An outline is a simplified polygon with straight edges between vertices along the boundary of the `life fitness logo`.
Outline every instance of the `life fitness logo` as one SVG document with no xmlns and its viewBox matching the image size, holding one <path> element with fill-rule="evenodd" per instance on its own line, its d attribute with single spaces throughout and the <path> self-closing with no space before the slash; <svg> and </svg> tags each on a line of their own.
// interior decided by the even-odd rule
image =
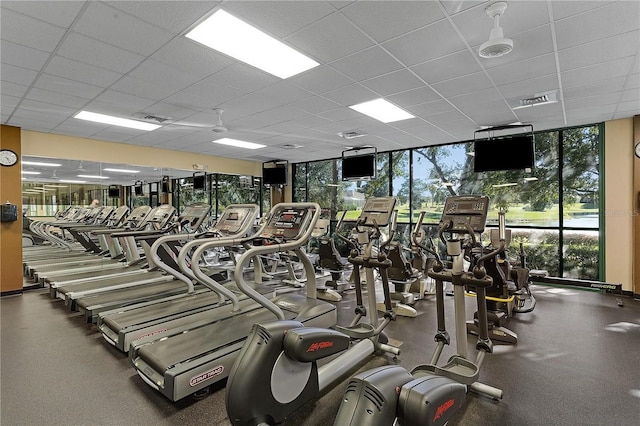
<svg viewBox="0 0 640 426">
<path fill-rule="evenodd" d="M 445 414 L 445 412 L 454 406 L 455 401 L 454 399 L 450 399 L 438 407 L 434 419 L 433 417 L 433 422 L 434 422 Z"/>
<path fill-rule="evenodd" d="M 219 365 L 194 377 L 190 379 L 189 384 L 192 387 L 196 386 L 212 378 L 221 374 L 224 370 L 224 366 Z"/>
<path fill-rule="evenodd" d="M 324 341 L 320 342 L 316 342 L 311 344 L 308 348 L 306 352 L 314 352 L 323 349 L 332 347 L 335 343 L 332 341 Z"/>
<path fill-rule="evenodd" d="M 141 339 L 147 337 L 148 337 L 164 332 L 165 332 L 168 330 L 165 328 L 157 330 L 144 334 L 143 334 L 137 337 L 137 339 Z"/>
</svg>

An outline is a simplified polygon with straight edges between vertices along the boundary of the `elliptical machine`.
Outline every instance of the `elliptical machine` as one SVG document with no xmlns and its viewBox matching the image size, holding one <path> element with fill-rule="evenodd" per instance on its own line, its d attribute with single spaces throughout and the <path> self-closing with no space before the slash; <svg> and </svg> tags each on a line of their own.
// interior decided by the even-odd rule
<svg viewBox="0 0 640 426">
<path fill-rule="evenodd" d="M 496 399 L 502 399 L 502 390 L 478 382 L 479 371 L 486 355 L 492 352 L 492 343 L 488 336 L 485 289 L 492 285 L 492 279 L 486 275 L 483 264 L 490 254 L 480 257 L 472 272 L 463 272 L 463 256 L 460 239 L 455 234 L 468 234 L 473 237 L 476 232 L 482 232 L 485 226 L 489 199 L 484 196 L 456 196 L 447 198 L 439 229 L 440 239 L 446 244 L 448 254 L 453 257 L 453 269 L 445 269 L 436 251 L 421 243 L 421 247 L 435 256 L 437 261 L 427 275 L 436 280 L 437 319 L 436 348 L 429 363 L 417 366 L 409 372 L 402 367 L 393 365 L 376 368 L 356 375 L 350 380 L 334 423 L 335 426 L 353 425 L 361 426 L 397 424 L 403 426 L 417 426 L 444 425 L 463 404 L 468 389 Z M 473 362 L 467 354 L 467 339 L 465 323 L 465 286 L 476 287 L 480 327 L 480 335 L 476 345 L 477 355 Z M 454 298 L 457 354 L 451 357 L 445 365 L 437 365 L 443 349 L 451 341 L 445 326 L 444 303 L 444 281 L 454 284 Z M 419 219 L 420 226 L 424 216 L 422 212 Z M 417 232 L 412 237 L 417 244 Z M 504 222 L 500 229 L 504 231 Z"/>
<path fill-rule="evenodd" d="M 347 260 L 354 265 L 354 274 L 356 298 L 356 316 L 349 326 L 337 326 L 336 330 L 314 327 L 305 327 L 298 321 L 276 321 L 254 325 L 230 373 L 226 389 L 226 403 L 227 413 L 233 425 L 277 424 L 282 422 L 292 413 L 376 352 L 387 352 L 397 356 L 400 352 L 399 348 L 386 344 L 387 340 L 383 333 L 384 328 L 395 318 L 391 305 L 387 270 L 391 263 L 386 257 L 384 248 L 388 241 L 382 244 L 376 257 L 371 252 L 381 235 L 380 227 L 387 225 L 394 209 L 396 201 L 394 197 L 379 197 L 368 199 L 356 224 L 358 240 L 364 249 L 360 250 L 355 245 Z M 374 289 L 374 268 L 378 270 L 382 280 L 386 308 L 383 321 L 379 320 L 376 308 L 376 295 Z M 368 291 L 368 308 L 363 304 L 360 268 L 365 268 Z M 317 361 L 330 355 L 337 355 L 334 359 L 318 368 Z M 366 316 L 368 322 L 359 322 Z"/>
</svg>

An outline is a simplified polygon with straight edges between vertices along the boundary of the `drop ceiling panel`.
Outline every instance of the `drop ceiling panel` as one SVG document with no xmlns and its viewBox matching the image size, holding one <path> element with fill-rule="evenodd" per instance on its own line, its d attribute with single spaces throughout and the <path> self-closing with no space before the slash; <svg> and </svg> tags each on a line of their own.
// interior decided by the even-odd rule
<svg viewBox="0 0 640 426">
<path fill-rule="evenodd" d="M 287 38 L 287 42 L 297 49 L 311 56 L 317 60 L 327 63 L 364 49 L 375 44 L 357 28 L 350 23 L 345 17 L 338 13 L 334 13 L 308 26 Z"/>
<path fill-rule="evenodd" d="M 36 7 L 34 7 L 34 1 L 9 1 L 3 0 L 3 7 L 11 10 L 63 28 L 68 28 L 81 10 L 85 3 L 81 1 L 57 1 L 53 2 L 45 1 L 38 2 Z"/>
<path fill-rule="evenodd" d="M 312 114 L 315 114 L 338 108 L 340 105 L 321 96 L 314 96 L 292 103 L 291 106 Z"/>
<path fill-rule="evenodd" d="M 610 79 L 584 85 L 566 88 L 563 91 L 563 96 L 564 100 L 580 97 L 595 95 L 605 94 L 622 90 L 625 82 L 625 77 L 619 77 L 621 78 Z"/>
<path fill-rule="evenodd" d="M 2 40 L 0 44 L 0 58 L 4 64 L 5 63 L 19 67 L 36 71 L 40 71 L 42 67 L 46 62 L 49 57 L 48 53 L 4 40 Z"/>
<path fill-rule="evenodd" d="M 349 120 L 357 120 L 363 118 L 363 114 L 352 109 L 348 108 L 341 107 L 333 110 L 328 111 L 318 114 L 319 116 L 327 119 L 333 122 L 341 122 Z M 339 125 L 342 126 L 342 130 L 349 130 L 349 127 L 344 128 L 344 123 Z M 334 125 L 330 125 L 332 129 Z"/>
<path fill-rule="evenodd" d="M 65 33 L 64 29 L 46 23 L 12 11 L 4 9 L 0 15 L 0 29 L 1 39 L 43 51 L 49 52 L 53 52 Z"/>
<path fill-rule="evenodd" d="M 280 81 L 280 79 L 267 73 L 250 66 L 240 63 L 235 63 L 210 76 L 217 84 L 224 85 L 236 88 L 248 93 L 256 91 Z"/>
<path fill-rule="evenodd" d="M 524 80 L 513 83 L 498 86 L 498 88 L 504 97 L 508 99 L 517 98 L 527 98 L 532 97 L 536 94 L 558 89 L 559 88 L 558 77 L 556 74 L 551 74 L 546 76 Z"/>
<path fill-rule="evenodd" d="M 599 81 L 602 75 L 606 72 L 609 77 L 614 78 L 628 75 L 635 57 L 628 57 L 625 58 L 585 67 L 561 73 L 562 82 L 564 87 L 571 87 Z"/>
<path fill-rule="evenodd" d="M 155 102 L 151 99 L 143 98 L 133 95 L 109 89 L 108 89 L 95 98 L 99 102 L 110 104 L 119 107 L 117 106 L 125 107 L 127 111 L 138 112 L 136 111 L 145 110 Z"/>
<path fill-rule="evenodd" d="M 638 29 L 638 22 L 640 14 L 640 2 L 636 1 L 618 1 L 597 9 L 593 10 L 561 20 L 557 21 L 555 25 L 557 37 L 557 44 L 559 49 L 563 49 L 594 41 L 600 38 L 604 38 L 620 34 Z M 594 32 L 594 28 L 599 29 Z"/>
<path fill-rule="evenodd" d="M 149 7 L 148 1 L 112 1 L 104 2 L 109 6 L 121 10 L 142 20 L 159 27 L 176 33 L 180 33 L 192 25 L 216 6 L 216 2 L 209 1 L 205 2 L 201 1 L 160 1 L 161 7 Z"/>
<path fill-rule="evenodd" d="M 88 100 L 85 98 L 78 97 L 62 93 L 45 90 L 33 87 L 25 97 L 27 99 L 36 100 L 53 105 L 59 105 L 73 109 L 80 110 L 83 106 L 87 104 Z"/>
<path fill-rule="evenodd" d="M 640 73 L 636 73 L 629 75 L 624 87 L 626 89 L 639 88 L 640 86 Z"/>
<path fill-rule="evenodd" d="M 128 14 L 98 2 L 89 2 L 87 8 L 74 27 L 75 31 L 90 37 L 138 54 L 148 56 L 172 39 L 175 35 L 168 31 L 149 24 Z"/>
<path fill-rule="evenodd" d="M 565 100 L 565 105 L 568 110 L 572 110 L 582 108 L 586 105 L 597 106 L 595 105 L 600 105 L 617 104 L 621 100 L 622 92 L 614 92 L 605 94 L 593 96 L 589 96 L 582 98 L 576 98 Z M 526 108 L 529 109 L 534 109 L 532 108 Z"/>
<path fill-rule="evenodd" d="M 37 72 L 32 70 L 11 65 L 4 63 L 0 64 L 0 75 L 3 82 L 9 82 L 25 86 L 30 86 L 33 82 L 37 75 Z"/>
<path fill-rule="evenodd" d="M 75 96 L 88 99 L 92 99 L 104 91 L 104 88 L 64 78 L 46 74 L 41 74 L 35 83 L 35 87 L 47 90 Z"/>
<path fill-rule="evenodd" d="M 112 85 L 110 88 L 117 91 L 128 93 L 141 97 L 150 99 L 161 100 L 176 92 L 176 88 L 169 85 L 165 85 L 165 82 L 161 81 L 146 79 L 145 80 L 139 79 L 129 76 L 124 76 L 124 77 Z"/>
<path fill-rule="evenodd" d="M 490 69 L 487 71 L 496 85 L 505 85 L 507 84 L 556 73 L 557 69 L 553 53 L 517 62 Z"/>
<path fill-rule="evenodd" d="M 352 79 L 333 69 L 327 66 L 319 66 L 288 79 L 291 83 L 305 89 L 317 94 L 321 94 L 325 92 L 343 87 L 353 83 L 353 79 Z"/>
<path fill-rule="evenodd" d="M 51 61 L 47 65 L 43 71 L 45 73 L 105 88 L 117 81 L 121 76 L 120 74 L 106 69 L 97 67 L 79 62 L 56 55 L 52 57 Z"/>
<path fill-rule="evenodd" d="M 2 89 L 1 95 L 3 96 L 7 95 L 11 96 L 22 97 L 26 94 L 29 87 L 25 85 L 18 84 L 7 81 L 4 81 L 4 77 L 0 83 L 0 86 Z M 3 78 L 4 76 L 1 72 L 0 74 Z"/>
<path fill-rule="evenodd" d="M 215 77 L 211 77 L 201 81 L 164 100 L 170 103 L 176 103 L 176 100 L 181 99 L 177 104 L 193 109 L 205 108 L 208 109 L 221 105 L 226 102 L 244 95 L 246 93 L 239 89 L 219 83 Z M 192 100 L 189 99 L 190 96 L 194 96 Z"/>
<path fill-rule="evenodd" d="M 21 102 L 21 98 L 2 94 L 0 106 L 2 107 L 2 115 L 10 115 L 15 107 Z"/>
<path fill-rule="evenodd" d="M 486 125 L 490 126 L 508 124 L 518 120 L 517 118 L 507 104 L 502 101 L 495 101 L 482 104 L 481 107 L 474 106 L 468 107 L 464 106 L 459 108 L 476 123 L 481 126 Z"/>
<path fill-rule="evenodd" d="M 270 35 L 281 38 L 285 38 L 291 34 L 296 32 L 333 13 L 336 9 L 326 2 L 267 1 L 261 2 L 250 2 L 240 1 L 238 2 L 228 2 L 224 3 L 223 8 L 232 14 L 256 26 Z"/>
<path fill-rule="evenodd" d="M 414 30 L 444 18 L 443 14 L 439 8 L 437 2 L 413 1 L 405 1 L 400 8 L 397 1 L 376 1 L 374 2 L 356 2 L 343 9 L 342 12 L 348 19 L 378 42 L 383 42 L 392 38 Z"/>
<path fill-rule="evenodd" d="M 224 69 L 234 63 L 234 60 L 224 55 L 193 41 L 181 36 L 178 36 L 157 50 L 151 57 L 153 59 L 178 70 L 192 74 L 195 77 L 204 78 Z"/>
<path fill-rule="evenodd" d="M 331 64 L 335 69 L 356 81 L 361 81 L 383 74 L 401 69 L 402 65 L 396 60 L 387 54 L 382 48 L 376 46 L 339 60 Z"/>
<path fill-rule="evenodd" d="M 463 50 L 453 54 L 441 57 L 440 58 L 419 64 L 411 68 L 416 74 L 426 82 L 430 84 L 482 71 L 475 56 L 467 50 Z"/>
<path fill-rule="evenodd" d="M 61 56 L 81 62 L 110 70 L 115 72 L 126 73 L 144 60 L 144 56 L 139 55 L 131 52 L 73 32 L 71 32 L 59 48 L 56 53 Z"/>
<path fill-rule="evenodd" d="M 392 95 L 387 97 L 388 100 L 404 108 L 443 99 L 442 97 L 429 87 L 424 86 L 419 88 L 410 90 Z"/>
<path fill-rule="evenodd" d="M 441 20 L 418 30 L 396 38 L 382 44 L 393 55 L 406 66 L 410 66 L 457 52 L 466 48 L 464 43 L 448 20 Z M 425 48 L 427 42 L 429 47 Z"/>
<path fill-rule="evenodd" d="M 501 93 L 494 88 L 490 88 L 467 94 L 465 94 L 449 98 L 449 100 L 452 104 L 461 109 L 472 107 L 496 101 L 503 101 L 504 99 Z"/>
<path fill-rule="evenodd" d="M 400 70 L 364 81 L 362 84 L 384 97 L 394 94 L 400 93 L 419 88 L 427 89 L 423 82 L 407 69 Z"/>
<path fill-rule="evenodd" d="M 435 90 L 445 97 L 452 97 L 463 94 L 475 92 L 494 86 L 484 72 L 477 72 L 479 73 L 470 74 L 465 76 L 443 81 L 432 85 Z"/>
<path fill-rule="evenodd" d="M 353 84 L 348 86 L 325 93 L 323 96 L 341 105 L 349 106 L 378 98 L 379 96 L 369 89 L 357 84 Z"/>
<path fill-rule="evenodd" d="M 487 0 L 440 0 L 440 2 L 445 9 L 449 15 L 454 15 L 464 11 L 470 8 L 475 7 L 482 4 L 487 2 Z"/>
<path fill-rule="evenodd" d="M 558 20 L 583 13 L 592 9 L 596 9 L 608 4 L 612 3 L 612 1 L 604 1 L 590 0 L 588 1 L 579 1 L 569 2 L 561 1 L 552 3 L 553 14 L 555 19 Z"/>
<path fill-rule="evenodd" d="M 453 105 L 449 102 L 445 100 L 438 100 L 411 106 L 406 109 L 415 115 L 422 117 L 451 111 L 455 111 Z"/>
<path fill-rule="evenodd" d="M 256 95 L 270 98 L 274 105 L 274 106 L 283 105 L 306 99 L 312 96 L 310 92 L 285 81 L 280 81 L 280 82 L 273 84 L 255 92 Z"/>
<path fill-rule="evenodd" d="M 634 55 L 638 52 L 638 40 L 640 40 L 640 31 L 632 31 L 626 33 L 587 43 L 577 46 L 561 50 L 558 53 L 560 64 L 563 70 L 569 70 L 586 66 L 595 63 L 604 62 Z"/>
</svg>

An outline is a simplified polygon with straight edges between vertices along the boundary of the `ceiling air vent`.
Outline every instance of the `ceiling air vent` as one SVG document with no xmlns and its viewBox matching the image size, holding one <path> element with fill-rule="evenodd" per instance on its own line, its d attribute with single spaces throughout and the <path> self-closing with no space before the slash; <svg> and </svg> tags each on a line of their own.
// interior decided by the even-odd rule
<svg viewBox="0 0 640 426">
<path fill-rule="evenodd" d="M 346 131 L 338 133 L 338 136 L 345 139 L 352 139 L 362 137 L 367 135 L 367 133 L 362 132 L 358 130 L 352 130 L 350 131 Z"/>
<path fill-rule="evenodd" d="M 557 103 L 557 91 L 548 91 L 550 92 L 538 93 L 531 97 L 518 100 L 517 105 L 514 106 L 514 109 L 524 108 L 529 107 L 536 106 L 553 103 Z"/>
<path fill-rule="evenodd" d="M 163 117 L 151 114 L 145 113 L 139 113 L 141 114 L 136 114 L 136 117 L 143 120 L 148 121 L 160 123 L 164 123 L 165 121 L 170 120 L 170 117 Z"/>
<path fill-rule="evenodd" d="M 302 145 L 294 144 L 286 143 L 288 144 L 283 144 L 278 146 L 279 148 L 289 150 L 294 149 L 298 149 L 303 147 Z"/>
</svg>

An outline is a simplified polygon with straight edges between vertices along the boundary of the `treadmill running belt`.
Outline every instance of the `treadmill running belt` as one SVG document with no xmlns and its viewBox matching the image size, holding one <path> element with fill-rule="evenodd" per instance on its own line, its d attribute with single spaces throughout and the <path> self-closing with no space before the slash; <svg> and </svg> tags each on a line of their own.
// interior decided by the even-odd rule
<svg viewBox="0 0 640 426">
<path fill-rule="evenodd" d="M 212 324 L 177 335 L 165 340 L 140 348 L 137 355 L 146 362 L 159 373 L 163 374 L 169 369 L 176 365 L 202 356 L 226 346 L 246 339 L 253 325 L 257 323 L 275 320 L 275 315 L 266 309 L 261 307 L 241 314 L 244 318 L 234 316 Z M 286 319 L 292 319 L 296 317 L 296 312 L 284 311 Z M 232 320 L 232 324 L 228 324 L 228 319 Z"/>
</svg>

